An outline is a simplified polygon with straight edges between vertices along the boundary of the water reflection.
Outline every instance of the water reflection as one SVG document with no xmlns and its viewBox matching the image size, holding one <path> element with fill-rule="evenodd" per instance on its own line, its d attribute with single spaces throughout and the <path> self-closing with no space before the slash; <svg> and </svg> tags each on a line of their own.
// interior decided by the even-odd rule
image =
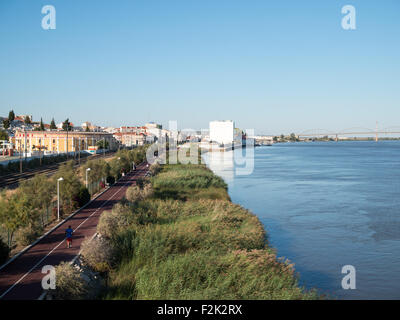
<svg viewBox="0 0 400 320">
<path fill-rule="evenodd" d="M 207 166 L 216 174 L 224 179 L 226 183 L 230 184 L 234 184 L 234 151 L 226 151 L 224 152 L 208 152 L 203 155 L 203 158 Z"/>
</svg>

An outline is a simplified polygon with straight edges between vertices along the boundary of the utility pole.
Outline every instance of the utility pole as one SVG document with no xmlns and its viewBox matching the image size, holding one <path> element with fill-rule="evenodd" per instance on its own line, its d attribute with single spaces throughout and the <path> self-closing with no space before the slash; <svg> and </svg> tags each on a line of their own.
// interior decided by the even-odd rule
<svg viewBox="0 0 400 320">
<path fill-rule="evenodd" d="M 67 130 L 66 145 L 66 149 L 67 157 L 66 155 L 68 161 L 68 137 L 69 123 L 69 119 L 67 122 Z"/>
<path fill-rule="evenodd" d="M 78 157 L 79 161 L 78 159 L 79 163 L 80 166 L 80 162 L 81 148 L 81 141 L 79 137 L 79 150 Z"/>
<path fill-rule="evenodd" d="M 26 166 L 27 156 L 27 140 L 26 129 L 24 126 L 24 138 L 25 142 L 24 146 L 25 164 Z"/>
<path fill-rule="evenodd" d="M 40 138 L 39 154 L 40 160 L 40 166 L 42 166 L 42 145 L 41 140 L 43 139 Z"/>
<path fill-rule="evenodd" d="M 20 142 L 19 145 L 19 151 L 20 167 L 20 173 L 22 173 L 22 153 L 21 155 L 22 151 L 22 139 L 20 139 L 19 142 Z"/>
</svg>

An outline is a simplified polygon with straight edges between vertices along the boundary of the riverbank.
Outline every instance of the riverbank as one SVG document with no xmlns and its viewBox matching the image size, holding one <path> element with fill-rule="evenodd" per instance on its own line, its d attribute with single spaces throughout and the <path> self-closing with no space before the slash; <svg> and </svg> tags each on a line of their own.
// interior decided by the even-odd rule
<svg viewBox="0 0 400 320">
<path fill-rule="evenodd" d="M 97 261 L 96 265 L 109 266 L 105 273 L 106 285 L 101 297 L 105 299 L 317 299 L 318 295 L 313 291 L 307 291 L 299 287 L 293 266 L 289 262 L 277 258 L 274 249 L 269 246 L 264 228 L 258 218 L 246 209 L 231 202 L 227 190 L 226 183 L 203 165 L 179 165 L 152 166 L 153 177 L 142 184 L 142 189 L 131 187 L 126 196 L 127 200 L 116 205 L 112 212 L 104 213 L 99 224 L 98 231 L 103 237 L 114 256 L 106 261 Z"/>
</svg>

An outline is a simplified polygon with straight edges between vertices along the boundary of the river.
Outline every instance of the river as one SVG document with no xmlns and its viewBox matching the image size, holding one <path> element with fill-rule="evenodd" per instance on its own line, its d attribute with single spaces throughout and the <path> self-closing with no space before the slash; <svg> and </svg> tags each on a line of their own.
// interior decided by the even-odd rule
<svg viewBox="0 0 400 320">
<path fill-rule="evenodd" d="M 308 288 L 315 288 L 332 298 L 343 299 L 400 299 L 400 141 L 344 141 L 337 142 L 282 143 L 253 149 L 253 154 L 248 153 L 247 163 L 254 161 L 254 168 L 250 174 L 239 175 L 235 159 L 245 150 L 206 154 L 206 161 L 211 169 L 228 183 L 231 199 L 256 214 L 266 228 L 270 245 L 276 248 L 278 256 L 286 257 L 295 264 L 295 268 L 299 275 L 300 284 Z M 356 274 L 356 289 L 342 289 L 342 279 L 347 274 L 342 274 L 342 268 L 346 265 L 354 266 Z"/>
</svg>

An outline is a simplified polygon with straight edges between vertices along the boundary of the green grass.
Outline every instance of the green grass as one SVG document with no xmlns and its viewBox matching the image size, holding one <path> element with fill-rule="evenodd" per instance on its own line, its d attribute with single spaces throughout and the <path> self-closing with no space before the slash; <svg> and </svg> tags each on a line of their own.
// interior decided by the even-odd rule
<svg viewBox="0 0 400 320">
<path fill-rule="evenodd" d="M 103 299 L 315 299 L 319 296 L 313 291 L 308 292 L 299 287 L 293 268 L 288 262 L 277 259 L 275 251 L 268 246 L 265 230 L 258 218 L 246 209 L 229 201 L 226 183 L 203 165 L 167 165 L 151 180 L 155 192 L 152 197 L 135 204 L 127 204 L 124 209 L 134 217 L 127 226 L 118 230 L 111 240 L 117 253 L 117 263 L 109 274 Z"/>
</svg>

